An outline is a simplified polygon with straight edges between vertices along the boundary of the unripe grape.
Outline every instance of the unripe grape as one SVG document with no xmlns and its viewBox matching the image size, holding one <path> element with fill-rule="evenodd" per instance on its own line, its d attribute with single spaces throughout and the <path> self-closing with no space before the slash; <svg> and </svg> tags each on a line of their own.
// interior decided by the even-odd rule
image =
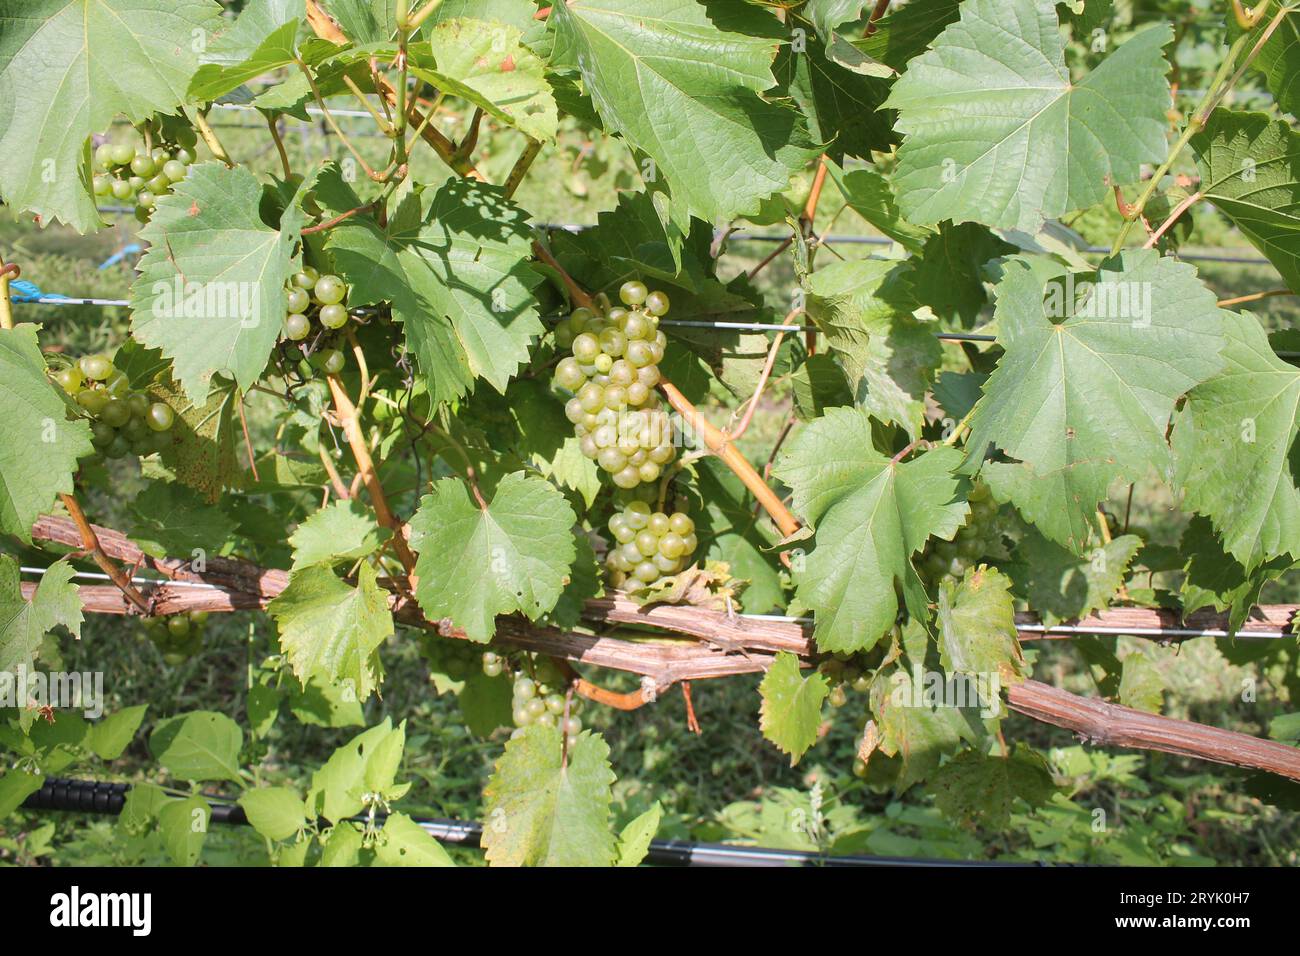
<svg viewBox="0 0 1300 956">
<path fill-rule="evenodd" d="M 123 400 L 111 397 L 100 413 L 101 420 L 115 427 L 121 427 L 131 420 L 131 413 L 129 405 Z"/>
<path fill-rule="evenodd" d="M 580 363 L 592 363 L 601 352 L 601 346 L 599 340 L 589 332 L 584 332 L 575 337 L 572 346 L 573 355 Z"/>
<path fill-rule="evenodd" d="M 305 339 L 310 332 L 310 321 L 306 316 L 298 313 L 290 313 L 285 319 L 285 334 L 290 340 L 298 341 Z"/>
<path fill-rule="evenodd" d="M 647 339 L 653 335 L 653 330 L 646 318 L 639 313 L 630 313 L 623 325 L 623 332 L 629 342 Z"/>
<path fill-rule="evenodd" d="M 693 554 L 697 548 L 698 544 L 697 536 L 693 533 L 682 536 L 685 547 L 685 555 Z"/>
<path fill-rule="evenodd" d="M 522 704 L 518 704 L 512 708 L 513 721 L 520 730 L 533 722 L 533 717 L 528 711 L 527 707 Z"/>
<path fill-rule="evenodd" d="M 332 375 L 336 375 L 342 371 L 345 365 L 345 356 L 340 350 L 334 349 L 326 349 L 319 354 L 319 360 L 321 368 L 328 374 Z"/>
<path fill-rule="evenodd" d="M 195 157 L 192 151 L 184 147 L 177 149 L 174 155 L 175 160 L 187 166 L 193 163 Z"/>
<path fill-rule="evenodd" d="M 647 529 L 657 537 L 661 537 L 670 531 L 670 521 L 668 515 L 660 511 L 656 511 L 649 516 L 647 524 Z"/>
<path fill-rule="evenodd" d="M 611 360 L 611 367 L 607 370 L 611 384 L 625 387 L 631 385 L 636 379 L 636 369 L 623 359 L 615 361 Z"/>
<path fill-rule="evenodd" d="M 651 396 L 651 390 L 639 381 L 631 383 L 626 389 L 626 398 L 629 405 L 636 406 L 644 405 Z"/>
<path fill-rule="evenodd" d="M 162 173 L 170 182 L 175 183 L 179 182 L 186 177 L 188 170 L 186 166 L 178 161 L 174 160 L 170 160 L 163 165 Z"/>
<path fill-rule="evenodd" d="M 579 307 L 571 312 L 568 320 L 570 323 L 574 332 L 579 333 L 585 330 L 589 322 L 595 318 L 595 314 L 589 309 L 584 307 Z"/>
<path fill-rule="evenodd" d="M 130 160 L 130 167 L 133 173 L 146 179 L 155 175 L 156 167 L 154 162 L 151 156 L 146 154 L 138 154 Z"/>
<path fill-rule="evenodd" d="M 130 442 L 125 436 L 118 434 L 103 451 L 104 455 L 108 458 L 113 459 L 118 459 L 124 457 L 130 453 Z"/>
<path fill-rule="evenodd" d="M 533 718 L 535 722 L 541 717 L 547 713 L 545 702 L 537 697 L 532 697 L 525 702 L 524 706 L 529 715 Z"/>
<path fill-rule="evenodd" d="M 600 450 L 597 459 L 598 465 L 604 470 L 611 473 L 619 472 L 628 466 L 627 457 L 615 447 L 607 447 Z"/>
<path fill-rule="evenodd" d="M 571 345 L 576 333 L 568 320 L 563 320 L 554 327 L 554 334 L 557 346 L 560 348 L 569 348 Z"/>
<path fill-rule="evenodd" d="M 92 183 L 92 187 L 94 195 L 102 197 L 107 196 L 111 194 L 113 181 L 112 177 L 105 174 L 96 174 L 93 178 Z"/>
<path fill-rule="evenodd" d="M 661 377 L 657 366 L 652 364 L 641 367 L 637 370 L 637 380 L 648 388 L 652 388 L 657 385 Z"/>
<path fill-rule="evenodd" d="M 684 537 L 690 534 L 696 529 L 693 520 L 686 514 L 682 512 L 675 512 L 669 519 L 669 525 L 671 530 L 677 534 Z"/>
<path fill-rule="evenodd" d="M 639 281 L 628 281 L 623 284 L 619 291 L 619 296 L 622 302 L 629 306 L 637 306 L 645 302 L 648 294 L 647 286 Z"/>
<path fill-rule="evenodd" d="M 174 410 L 168 405 L 164 403 L 154 403 L 149 406 L 145 420 L 149 428 L 156 432 L 166 432 L 172 428 L 175 418 Z"/>
<path fill-rule="evenodd" d="M 639 581 L 648 584 L 657 580 L 660 576 L 660 571 L 652 561 L 643 561 L 637 564 L 633 572 L 634 577 Z"/>
<path fill-rule="evenodd" d="M 675 560 L 683 555 L 686 549 L 683 537 L 673 532 L 667 532 L 659 541 L 659 550 L 666 558 Z"/>
<path fill-rule="evenodd" d="M 628 524 L 635 530 L 642 530 L 647 528 L 652 509 L 649 504 L 643 501 L 631 501 L 626 507 L 624 513 Z"/>
<path fill-rule="evenodd" d="M 311 291 L 314 287 L 319 275 L 317 271 L 313 267 L 305 266 L 300 271 L 294 275 L 292 281 L 293 285 L 306 291 Z"/>
<path fill-rule="evenodd" d="M 527 677 L 521 675 L 515 682 L 513 686 L 513 694 L 515 698 L 521 701 L 525 701 L 534 697 L 536 693 L 536 685 L 534 681 Z"/>
<path fill-rule="evenodd" d="M 660 477 L 661 471 L 660 467 L 652 462 L 644 462 L 638 467 L 638 471 L 641 482 L 649 483 L 657 481 Z"/>
<path fill-rule="evenodd" d="M 117 430 L 107 423 L 96 421 L 91 424 L 92 444 L 97 448 L 103 448 L 110 444 L 117 435 Z"/>
<path fill-rule="evenodd" d="M 336 303 L 323 306 L 319 313 L 319 320 L 324 327 L 332 330 L 341 328 L 347 323 L 348 313 L 345 306 Z"/>
<path fill-rule="evenodd" d="M 190 620 L 184 615 L 174 615 L 167 620 L 167 631 L 174 637 L 182 638 L 189 635 L 191 626 Z"/>
<path fill-rule="evenodd" d="M 627 344 L 627 340 L 623 333 L 616 328 L 609 328 L 601 332 L 598 340 L 600 348 L 605 354 L 615 357 L 623 355 Z"/>
<path fill-rule="evenodd" d="M 150 192 L 157 196 L 163 195 L 170 192 L 172 183 L 167 177 L 159 173 L 149 180 L 146 184 Z"/>
<path fill-rule="evenodd" d="M 293 288 L 286 294 L 286 306 L 289 312 L 297 314 L 305 313 L 311 303 L 310 295 L 305 290 L 298 288 Z"/>
<path fill-rule="evenodd" d="M 661 444 L 650 449 L 648 453 L 648 459 L 652 462 L 661 466 L 665 465 L 672 461 L 675 457 L 676 451 L 675 447 L 669 444 Z"/>
<path fill-rule="evenodd" d="M 138 206 L 148 210 L 153 208 L 156 203 L 156 198 L 152 192 L 143 189 L 136 195 L 136 201 Z"/>
<path fill-rule="evenodd" d="M 602 352 L 601 354 L 597 356 L 593 364 L 598 373 L 603 374 L 607 374 L 611 371 L 614 361 L 611 356 Z"/>
<path fill-rule="evenodd" d="M 95 165 L 102 169 L 108 169 L 115 164 L 114 157 L 114 148 L 111 144 L 105 143 L 97 147 L 94 153 L 94 161 Z"/>
<path fill-rule="evenodd" d="M 343 282 L 338 276 L 327 274 L 319 277 L 316 282 L 313 291 L 316 301 L 324 305 L 336 304 L 342 301 L 346 292 L 346 287 Z"/>
<path fill-rule="evenodd" d="M 110 396 L 103 389 L 91 389 L 87 388 L 77 393 L 76 400 L 78 404 L 93 416 L 98 416 L 110 400 Z"/>
<path fill-rule="evenodd" d="M 654 364 L 653 348 L 651 344 L 636 338 L 626 343 L 624 354 L 627 361 L 634 367 L 639 368 Z"/>
<path fill-rule="evenodd" d="M 134 148 L 128 144 L 116 144 L 110 147 L 110 153 L 113 165 L 120 166 L 125 165 L 130 163 L 136 154 Z"/>
<path fill-rule="evenodd" d="M 563 695 L 552 693 L 545 698 L 545 705 L 548 712 L 554 715 L 562 715 L 565 707 L 565 699 Z"/>
<path fill-rule="evenodd" d="M 622 386 L 614 385 L 609 385 L 604 392 L 604 402 L 606 408 L 616 411 L 626 406 L 627 402 L 627 392 Z"/>
<path fill-rule="evenodd" d="M 596 459 L 600 450 L 596 445 L 591 435 L 585 435 L 580 440 L 580 449 L 583 455 L 590 459 Z"/>
<path fill-rule="evenodd" d="M 640 475 L 637 469 L 630 466 L 612 475 L 612 480 L 617 487 L 625 489 L 632 489 L 641 483 Z"/>
<path fill-rule="evenodd" d="M 564 721 L 563 729 L 566 735 L 575 736 L 581 732 L 583 725 L 581 719 L 575 716 L 571 716 Z"/>
<path fill-rule="evenodd" d="M 66 393 L 74 395 L 82 389 L 85 376 L 79 366 L 71 366 L 57 370 L 54 374 L 55 380 Z"/>
<path fill-rule="evenodd" d="M 635 543 L 637 548 L 641 555 L 646 558 L 650 557 L 658 551 L 659 543 L 658 537 L 648 530 L 640 531 L 636 536 Z"/>
<path fill-rule="evenodd" d="M 651 557 L 652 561 L 662 574 L 669 575 L 677 573 L 681 568 L 681 564 L 680 559 L 670 559 L 660 552 Z"/>
<path fill-rule="evenodd" d="M 580 424 L 583 420 L 585 414 L 577 397 L 567 400 L 565 407 L 565 414 L 567 419 L 572 423 L 576 425 Z"/>
<path fill-rule="evenodd" d="M 494 678 L 501 675 L 503 671 L 503 665 L 499 662 L 490 663 L 485 660 L 482 666 L 483 672 L 487 677 Z"/>
</svg>

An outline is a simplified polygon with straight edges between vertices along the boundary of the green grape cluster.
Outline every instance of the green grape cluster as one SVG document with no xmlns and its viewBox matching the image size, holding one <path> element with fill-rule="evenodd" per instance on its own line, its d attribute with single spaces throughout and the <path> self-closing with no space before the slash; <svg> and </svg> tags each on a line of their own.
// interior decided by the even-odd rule
<svg viewBox="0 0 1300 956">
<path fill-rule="evenodd" d="M 667 339 L 658 326 L 660 317 L 669 310 L 668 296 L 659 291 L 651 292 L 639 281 L 624 282 L 619 293 L 623 306 L 604 309 L 600 314 L 580 307 L 556 327 L 557 344 L 572 351 L 556 365 L 555 384 L 574 395 L 566 402 L 565 415 L 574 425 L 584 455 L 597 462 L 619 488 L 628 489 L 658 480 L 664 467 L 677 458 L 671 421 L 655 388 L 660 379 L 659 364 L 663 357 Z"/>
<path fill-rule="evenodd" d="M 569 717 L 565 719 L 565 695 L 557 692 L 553 685 L 520 675 L 513 684 L 512 715 L 516 729 L 512 734 L 512 738 L 520 735 L 527 726 L 538 725 L 558 727 L 566 735 L 569 748 L 573 747 L 583 726 L 581 719 L 576 715 L 579 709 L 579 700 L 575 698 L 569 701 Z M 487 670 L 487 655 L 485 655 L 485 673 Z"/>
<path fill-rule="evenodd" d="M 141 223 L 148 219 L 158 198 L 170 192 L 174 186 L 187 176 L 189 166 L 194 162 L 193 141 L 187 145 L 159 144 L 149 147 L 143 138 L 136 134 L 133 142 L 105 143 L 96 148 L 93 158 L 95 170 L 92 181 L 94 196 L 102 198 L 112 198 L 124 203 L 130 201 L 135 202 L 135 216 Z"/>
<path fill-rule="evenodd" d="M 970 513 L 965 524 L 952 541 L 933 540 L 917 564 L 918 574 L 932 591 L 944 578 L 959 579 L 977 560 L 991 551 L 995 543 L 996 532 L 994 522 L 998 508 L 986 483 L 976 483 L 968 496 Z"/>
<path fill-rule="evenodd" d="M 149 617 L 144 622 L 145 634 L 162 654 L 165 662 L 172 666 L 182 663 L 199 651 L 202 645 L 203 631 L 209 615 L 207 611 L 192 611 L 164 617 Z"/>
<path fill-rule="evenodd" d="M 336 331 L 346 325 L 349 319 L 346 303 L 349 288 L 340 277 L 329 274 L 322 275 L 313 267 L 305 265 L 302 270 L 294 275 L 286 292 L 286 312 L 284 328 L 284 336 L 293 341 L 301 341 L 311 334 L 314 322 L 327 331 Z M 328 374 L 336 374 L 343 370 L 345 363 L 343 352 L 330 348 L 322 350 L 314 356 L 315 363 Z"/>
<path fill-rule="evenodd" d="M 147 392 L 131 390 L 128 378 L 105 355 L 94 354 L 81 357 L 75 364 L 55 370 L 53 379 L 77 404 L 91 421 L 92 441 L 97 456 L 113 459 L 123 458 L 129 454 L 144 457 L 169 447 L 173 440 L 170 433 L 175 421 L 175 413 L 168 404 L 152 401 Z"/>
<path fill-rule="evenodd" d="M 651 510 L 651 505 L 641 501 L 633 501 L 610 518 L 608 528 L 617 543 L 607 552 L 606 565 L 612 585 L 620 588 L 630 581 L 636 586 L 654 585 L 666 577 L 679 573 L 687 564 L 698 545 L 693 519 L 679 510 L 671 515 Z"/>
</svg>

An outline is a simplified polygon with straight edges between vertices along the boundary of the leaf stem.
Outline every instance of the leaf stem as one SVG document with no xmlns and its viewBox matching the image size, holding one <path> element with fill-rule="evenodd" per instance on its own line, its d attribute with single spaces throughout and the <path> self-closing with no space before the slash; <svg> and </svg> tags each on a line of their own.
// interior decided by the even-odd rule
<svg viewBox="0 0 1300 956">
<path fill-rule="evenodd" d="M 215 157 L 229 168 L 233 168 L 236 164 L 230 157 L 225 148 L 208 122 L 205 115 L 200 110 L 195 110 L 191 118 L 182 108 L 182 113 L 189 118 L 199 134 Z"/>
<path fill-rule="evenodd" d="M 278 122 L 275 116 L 267 110 L 264 114 L 271 135 L 278 153 L 285 179 L 288 180 L 292 174 L 290 162 L 278 126 Z"/>
<path fill-rule="evenodd" d="M 776 334 L 770 348 L 753 395 L 746 404 L 742 419 L 736 428 L 726 432 L 729 441 L 734 441 L 740 438 L 748 428 L 770 376 L 778 353 L 786 332 L 780 329 Z M 803 314 L 803 307 L 796 307 L 787 314 L 781 325 L 790 326 L 797 317 Z"/>
<path fill-rule="evenodd" d="M 504 185 L 505 198 L 512 198 L 540 151 L 542 146 L 541 141 L 529 138 L 527 144 L 512 169 Z"/>
</svg>

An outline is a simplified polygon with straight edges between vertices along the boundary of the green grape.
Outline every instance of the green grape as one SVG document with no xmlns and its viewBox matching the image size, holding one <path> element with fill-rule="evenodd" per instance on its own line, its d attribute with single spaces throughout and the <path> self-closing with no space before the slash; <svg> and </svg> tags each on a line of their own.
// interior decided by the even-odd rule
<svg viewBox="0 0 1300 956">
<path fill-rule="evenodd" d="M 147 179 L 155 175 L 156 166 L 151 156 L 146 154 L 138 154 L 130 160 L 130 167 L 133 173 L 141 177 Z"/>
<path fill-rule="evenodd" d="M 513 686 L 513 694 L 516 699 L 522 701 L 526 701 L 536 696 L 536 685 L 533 680 L 524 676 L 520 676 L 515 682 Z"/>
<path fill-rule="evenodd" d="M 342 371 L 345 365 L 345 358 L 342 352 L 336 349 L 327 349 L 319 353 L 319 360 L 320 366 L 327 374 L 336 375 Z"/>
<path fill-rule="evenodd" d="M 531 697 L 523 705 L 529 715 L 535 722 L 548 712 L 544 700 L 535 697 Z"/>
<path fill-rule="evenodd" d="M 598 340 L 600 349 L 607 355 L 614 357 L 623 355 L 627 342 L 626 336 L 616 328 L 609 328 L 601 332 Z"/>
<path fill-rule="evenodd" d="M 653 331 L 648 321 L 640 313 L 630 313 L 623 324 L 622 328 L 624 334 L 629 341 L 642 340 L 653 335 Z"/>
<path fill-rule="evenodd" d="M 195 157 L 191 149 L 182 147 L 177 149 L 173 156 L 175 160 L 187 166 L 193 163 Z"/>
<path fill-rule="evenodd" d="M 116 398 L 110 398 L 100 413 L 101 420 L 115 427 L 121 427 L 131 420 L 131 413 L 130 406 L 123 400 Z"/>
<path fill-rule="evenodd" d="M 609 355 L 602 352 L 601 354 L 597 356 L 593 363 L 595 368 L 599 373 L 608 374 L 612 369 L 614 362 L 613 358 Z"/>
<path fill-rule="evenodd" d="M 118 433 L 113 439 L 109 445 L 103 450 L 105 456 L 112 459 L 118 459 L 126 456 L 131 450 L 129 441 L 123 436 Z"/>
<path fill-rule="evenodd" d="M 503 667 L 501 663 L 489 663 L 484 660 L 483 667 L 483 673 L 490 678 L 494 678 L 500 676 L 503 671 Z"/>
<path fill-rule="evenodd" d="M 120 166 L 125 165 L 130 163 L 136 154 L 134 148 L 128 144 L 116 144 L 110 147 L 110 154 L 113 165 Z"/>
<path fill-rule="evenodd" d="M 512 713 L 513 721 L 517 727 L 521 729 L 529 725 L 533 722 L 533 717 L 528 711 L 526 706 L 518 704 L 512 708 Z"/>
<path fill-rule="evenodd" d="M 325 274 L 319 277 L 316 282 L 313 290 L 316 301 L 324 305 L 336 304 L 342 301 L 346 292 L 346 287 L 341 279 L 334 275 Z"/>
<path fill-rule="evenodd" d="M 93 178 L 92 183 L 93 194 L 100 197 L 111 195 L 113 178 L 105 174 L 96 174 Z"/>
<path fill-rule="evenodd" d="M 627 490 L 634 488 L 641 483 L 641 479 L 638 469 L 630 465 L 628 467 L 612 475 L 612 480 L 617 487 Z"/>
<path fill-rule="evenodd" d="M 565 415 L 572 424 L 579 425 L 582 423 L 586 414 L 576 396 L 565 403 Z"/>
<path fill-rule="evenodd" d="M 691 534 L 695 529 L 693 520 L 689 516 L 682 512 L 676 512 L 669 517 L 669 526 L 670 530 L 684 537 Z"/>
<path fill-rule="evenodd" d="M 134 445 L 148 438 L 151 433 L 150 430 L 143 420 L 137 417 L 132 417 L 121 428 L 122 432 Z"/>
<path fill-rule="evenodd" d="M 583 307 L 579 307 L 570 314 L 568 320 L 572 329 L 575 334 L 582 332 L 585 329 L 588 322 L 595 318 L 595 314 L 590 309 Z"/>
<path fill-rule="evenodd" d="M 686 551 L 684 538 L 674 532 L 667 532 L 659 541 L 659 551 L 666 558 L 673 560 L 681 557 Z"/>
<path fill-rule="evenodd" d="M 94 389 L 88 388 L 76 394 L 76 402 L 92 416 L 98 416 L 111 398 L 103 389 Z"/>
<path fill-rule="evenodd" d="M 110 189 L 112 196 L 116 199 L 123 201 L 130 199 L 133 194 L 130 184 L 125 180 L 117 179 L 112 182 Z"/>
<path fill-rule="evenodd" d="M 285 333 L 288 338 L 295 341 L 299 341 L 306 338 L 310 331 L 310 321 L 306 316 L 296 313 L 291 313 L 286 316 L 285 325 Z"/>
<path fill-rule="evenodd" d="M 97 167 L 101 169 L 108 169 L 115 164 L 114 159 L 114 150 L 112 144 L 104 143 L 97 147 L 94 153 L 94 162 Z"/>
<path fill-rule="evenodd" d="M 574 332 L 569 320 L 564 320 L 556 324 L 554 330 L 554 334 L 557 346 L 562 349 L 570 347 L 576 333 Z"/>
<path fill-rule="evenodd" d="M 136 202 L 139 207 L 150 211 L 156 204 L 156 198 L 154 194 L 146 189 L 142 189 L 136 196 Z"/>
<path fill-rule="evenodd" d="M 595 413 L 605 406 L 604 389 L 592 382 L 586 382 L 577 393 L 577 398 L 585 412 Z"/>
<path fill-rule="evenodd" d="M 591 364 L 601 352 L 600 340 L 589 332 L 584 332 L 575 337 L 572 346 L 573 355 L 580 363 Z"/>
<path fill-rule="evenodd" d="M 624 355 L 628 363 L 638 369 L 655 364 L 654 359 L 654 351 L 652 345 L 639 339 L 627 342 Z"/>
<path fill-rule="evenodd" d="M 64 391 L 70 395 L 75 395 L 83 389 L 84 376 L 82 370 L 75 365 L 57 370 L 54 374 L 55 380 Z"/>
<path fill-rule="evenodd" d="M 175 418 L 174 410 L 168 405 L 164 403 L 154 403 L 149 406 L 145 421 L 150 429 L 160 433 L 169 431 L 173 426 Z"/>
<path fill-rule="evenodd" d="M 189 612 L 190 622 L 195 625 L 202 626 L 206 623 L 209 617 L 209 612 L 204 610 L 197 610 Z"/>
<path fill-rule="evenodd" d="M 596 460 L 599 466 L 607 472 L 614 473 L 621 471 L 628 466 L 628 461 L 626 456 L 615 447 L 607 447 L 599 450 Z"/>
<path fill-rule="evenodd" d="M 126 399 L 131 392 L 129 379 L 115 367 L 105 382 L 104 387 L 108 395 L 113 398 Z"/>
<path fill-rule="evenodd" d="M 348 314 L 345 306 L 336 303 L 325 305 L 321 308 L 319 314 L 319 320 L 324 327 L 331 330 L 342 328 L 348 320 Z"/>
<path fill-rule="evenodd" d="M 293 276 L 292 282 L 294 286 L 308 291 L 312 290 L 319 276 L 317 270 L 310 266 L 304 266 L 301 270 Z"/>
<path fill-rule="evenodd" d="M 137 392 L 132 392 L 126 396 L 126 400 L 131 410 L 132 416 L 137 419 L 144 417 L 148 410 L 150 403 L 148 396 L 143 393 Z"/>
<path fill-rule="evenodd" d="M 156 168 L 160 166 L 170 158 L 167 149 L 162 146 L 155 146 L 150 155 L 153 160 Z"/>
<path fill-rule="evenodd" d="M 162 170 L 162 174 L 172 183 L 178 183 L 186 177 L 188 170 L 186 166 L 178 161 L 174 160 L 170 160 L 163 165 Z"/>
<path fill-rule="evenodd" d="M 647 523 L 647 529 L 657 537 L 662 537 L 670 531 L 670 521 L 669 516 L 662 512 L 657 511 L 651 514 Z"/>
<path fill-rule="evenodd" d="M 648 294 L 644 304 L 646 312 L 656 317 L 665 315 L 669 310 L 669 299 L 667 295 L 659 290 Z"/>
<path fill-rule="evenodd" d="M 619 291 L 620 301 L 629 306 L 637 306 L 646 301 L 648 290 L 644 283 L 637 281 L 628 281 L 623 284 Z"/>
<path fill-rule="evenodd" d="M 91 424 L 92 443 L 96 448 L 101 449 L 106 448 L 113 440 L 117 435 L 117 430 L 107 423 L 96 421 Z"/>
<path fill-rule="evenodd" d="M 305 313 L 309 307 L 311 303 L 310 295 L 304 290 L 299 288 L 293 288 L 287 293 L 286 300 L 286 305 L 289 312 L 297 314 Z"/>
<path fill-rule="evenodd" d="M 133 175 L 128 177 L 127 181 L 133 193 L 136 193 L 145 187 L 147 181 L 142 177 Z"/>
<path fill-rule="evenodd" d="M 160 196 L 169 193 L 171 189 L 171 181 L 165 176 L 161 174 L 157 174 L 146 183 L 148 190 L 156 196 Z"/>
<path fill-rule="evenodd" d="M 685 547 L 685 554 L 689 555 L 694 553 L 698 546 L 698 538 L 693 532 L 683 536 L 683 540 Z"/>
</svg>

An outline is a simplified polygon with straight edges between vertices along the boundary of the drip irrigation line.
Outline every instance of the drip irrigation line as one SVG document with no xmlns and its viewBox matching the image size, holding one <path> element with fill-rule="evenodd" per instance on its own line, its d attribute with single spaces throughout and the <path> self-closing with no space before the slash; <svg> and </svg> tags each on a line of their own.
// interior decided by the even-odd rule
<svg viewBox="0 0 1300 956">
<path fill-rule="evenodd" d="M 930 868 L 940 867 L 991 868 L 1045 867 L 1053 864 L 1037 862 L 932 859 L 911 857 L 833 856 L 816 852 L 657 839 L 652 840 L 644 862 L 667 866 L 778 866 L 887 867 Z M 64 778 L 47 778 L 41 788 L 24 801 L 23 807 L 28 810 L 94 813 L 117 816 L 122 812 L 131 784 Z M 474 822 L 416 816 L 412 818 L 423 830 L 444 844 L 481 851 L 482 826 Z M 211 809 L 211 822 L 229 825 L 248 825 L 249 821 L 242 807 L 226 798 L 204 796 Z M 383 822 L 388 815 L 380 813 L 375 816 L 376 822 Z M 366 817 L 352 817 L 352 822 L 365 823 Z"/>
</svg>

